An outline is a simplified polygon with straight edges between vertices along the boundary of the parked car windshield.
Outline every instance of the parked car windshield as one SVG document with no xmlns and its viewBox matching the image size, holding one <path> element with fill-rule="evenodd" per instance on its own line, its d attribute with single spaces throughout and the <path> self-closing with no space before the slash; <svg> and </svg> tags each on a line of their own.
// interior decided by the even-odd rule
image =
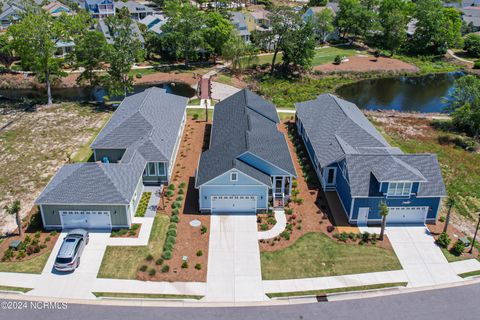
<svg viewBox="0 0 480 320">
<path fill-rule="evenodd" d="M 72 260 L 72 258 L 65 258 L 57 257 L 56 260 L 57 263 L 70 263 Z"/>
</svg>

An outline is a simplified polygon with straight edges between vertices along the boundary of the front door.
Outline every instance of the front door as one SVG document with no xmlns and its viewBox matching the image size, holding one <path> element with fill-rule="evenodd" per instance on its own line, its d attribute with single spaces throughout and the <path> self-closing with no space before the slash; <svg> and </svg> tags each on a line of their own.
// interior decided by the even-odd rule
<svg viewBox="0 0 480 320">
<path fill-rule="evenodd" d="M 357 221 L 357 225 L 366 225 L 368 220 L 369 208 L 370 207 L 362 207 L 364 208 L 359 208 L 359 211 Z"/>
</svg>

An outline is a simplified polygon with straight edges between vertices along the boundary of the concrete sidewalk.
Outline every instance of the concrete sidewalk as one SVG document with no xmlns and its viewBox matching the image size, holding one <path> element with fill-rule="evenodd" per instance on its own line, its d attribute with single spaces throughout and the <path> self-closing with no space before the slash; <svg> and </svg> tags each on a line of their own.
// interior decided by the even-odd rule
<svg viewBox="0 0 480 320">
<path fill-rule="evenodd" d="M 261 274 L 260 257 L 258 242 L 256 215 L 252 214 L 224 215 L 215 215 L 211 215 L 210 228 L 209 251 L 207 278 L 207 285 L 205 301 L 214 302 L 240 302 L 263 301 L 267 300 L 263 290 Z"/>
<path fill-rule="evenodd" d="M 295 292 L 303 291 L 320 290 L 350 287 L 371 285 L 387 283 L 402 282 L 407 282 L 408 280 L 407 276 L 403 270 L 398 270 L 392 271 L 369 273 L 323 277 L 298 279 L 276 280 L 264 280 L 263 285 L 266 293 Z"/>
</svg>

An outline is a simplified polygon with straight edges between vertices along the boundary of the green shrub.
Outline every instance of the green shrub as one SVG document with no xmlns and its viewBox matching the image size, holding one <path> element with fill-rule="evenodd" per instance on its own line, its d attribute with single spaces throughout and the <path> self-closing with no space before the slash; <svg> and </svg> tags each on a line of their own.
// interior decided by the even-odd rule
<svg viewBox="0 0 480 320">
<path fill-rule="evenodd" d="M 162 259 L 169 260 L 172 258 L 172 252 L 169 250 L 165 251 L 164 250 L 162 257 L 164 258 Z"/>
<path fill-rule="evenodd" d="M 342 57 L 341 59 L 340 55 L 338 55 L 334 58 L 334 62 L 333 63 L 337 65 L 341 64 L 342 62 Z"/>
<path fill-rule="evenodd" d="M 297 188 L 298 187 L 298 183 L 295 179 L 292 183 L 292 188 Z"/>
<path fill-rule="evenodd" d="M 170 223 L 168 229 L 170 230 L 174 229 L 172 230 L 175 230 L 177 229 L 177 225 L 174 223 Z"/>
<path fill-rule="evenodd" d="M 268 225 L 264 223 L 260 225 L 260 229 L 263 231 L 269 230 L 268 229 Z"/>
<path fill-rule="evenodd" d="M 11 248 L 7 248 L 9 249 L 5 250 L 4 254 L 2 258 L 2 261 L 9 261 L 14 257 L 14 253 L 12 249 Z"/>
<path fill-rule="evenodd" d="M 346 242 L 348 239 L 348 234 L 346 232 L 342 232 L 341 234 L 340 232 L 338 239 L 343 242 Z"/>
<path fill-rule="evenodd" d="M 178 223 L 180 219 L 179 219 L 178 215 L 175 215 L 170 218 L 170 222 L 177 223 Z"/>
<path fill-rule="evenodd" d="M 197 120 L 199 116 L 198 113 L 194 113 L 196 114 L 193 114 L 192 118 L 193 120 Z"/>
<path fill-rule="evenodd" d="M 177 234 L 176 230 L 172 229 L 167 231 L 167 236 L 171 236 L 175 237 Z"/>
<path fill-rule="evenodd" d="M 300 198 L 296 198 L 295 197 L 294 202 L 299 205 L 303 204 L 304 200 L 305 199 Z"/>
<path fill-rule="evenodd" d="M 34 236 L 36 239 L 40 238 L 41 234 L 41 231 L 36 231 Z"/>
<path fill-rule="evenodd" d="M 175 190 L 175 185 L 173 184 L 171 184 L 168 186 L 168 190 L 172 190 L 171 191 Z"/>
<path fill-rule="evenodd" d="M 40 247 L 42 249 L 44 249 L 48 246 L 45 244 L 41 244 Z"/>
<path fill-rule="evenodd" d="M 202 225 L 201 230 L 201 234 L 203 234 L 207 233 L 208 230 L 206 226 Z"/>
<path fill-rule="evenodd" d="M 181 189 L 185 188 L 186 184 L 187 183 L 183 182 L 179 184 L 179 188 Z"/>
<path fill-rule="evenodd" d="M 370 239 L 371 237 L 371 241 L 379 239 L 378 238 L 378 237 L 376 233 L 372 233 Z"/>
<path fill-rule="evenodd" d="M 51 239 L 51 237 L 49 236 L 47 236 L 44 241 L 45 242 L 49 242 Z"/>
<path fill-rule="evenodd" d="M 293 214 L 293 209 L 291 208 L 285 208 L 285 214 L 289 215 Z"/>
<path fill-rule="evenodd" d="M 275 218 L 271 217 L 269 218 L 267 218 L 267 223 L 271 225 L 275 225 L 276 223 L 277 222 Z"/>
<path fill-rule="evenodd" d="M 176 201 L 180 201 L 179 202 L 183 201 L 184 197 L 181 195 L 179 195 L 176 199 Z"/>
<path fill-rule="evenodd" d="M 148 268 L 148 266 L 146 265 L 142 265 L 139 270 L 142 272 L 145 272 Z"/>
<path fill-rule="evenodd" d="M 465 248 L 465 244 L 460 240 L 458 240 L 450 250 L 451 253 L 456 256 L 459 256 L 464 252 Z"/>
<path fill-rule="evenodd" d="M 51 237 L 52 236 L 56 236 L 58 232 L 55 230 L 54 230 L 50 232 Z"/>
<path fill-rule="evenodd" d="M 161 270 L 162 273 L 167 273 L 169 270 L 170 269 L 168 265 L 164 265 Z"/>
<path fill-rule="evenodd" d="M 152 269 L 149 270 L 149 274 L 150 276 L 154 276 L 156 274 L 156 270 L 152 268 Z"/>
<path fill-rule="evenodd" d="M 176 208 L 172 210 L 172 215 L 178 215 L 179 214 L 179 210 L 180 209 Z"/>
<path fill-rule="evenodd" d="M 148 204 L 151 197 L 151 192 L 144 192 L 142 195 L 137 208 L 135 216 L 138 217 L 144 217 L 147 209 L 148 208 Z"/>
<path fill-rule="evenodd" d="M 203 256 L 203 251 L 202 250 L 198 250 L 196 254 L 198 257 Z"/>
<path fill-rule="evenodd" d="M 183 261 L 182 266 L 181 264 L 181 268 L 185 269 L 188 268 L 188 262 L 187 261 Z"/>
<path fill-rule="evenodd" d="M 353 241 L 356 241 L 357 237 L 357 234 L 353 232 L 351 232 L 348 234 L 348 238 Z"/>
<path fill-rule="evenodd" d="M 135 77 L 138 79 L 140 79 L 144 76 L 140 73 L 136 73 Z"/>
<path fill-rule="evenodd" d="M 297 189 L 293 189 L 291 193 L 293 197 L 296 197 L 300 192 L 301 191 Z"/>
<path fill-rule="evenodd" d="M 170 190 L 168 190 L 166 194 L 168 198 L 170 198 L 175 194 L 174 191 Z"/>
<path fill-rule="evenodd" d="M 174 244 L 176 243 L 176 239 L 175 236 L 169 235 L 168 237 L 167 235 L 166 242 L 168 242 Z"/>
<path fill-rule="evenodd" d="M 198 263 L 195 265 L 195 269 L 197 270 L 201 270 L 202 267 L 200 263 Z"/>
<path fill-rule="evenodd" d="M 152 261 L 154 258 L 152 254 L 148 254 L 145 259 L 148 261 Z"/>
<path fill-rule="evenodd" d="M 439 219 L 439 221 L 443 223 L 444 221 L 445 223 L 446 218 L 443 216 L 442 215 Z"/>
<path fill-rule="evenodd" d="M 26 254 L 25 250 L 20 250 L 17 255 L 16 259 L 18 260 L 23 259 L 26 255 Z"/>
<path fill-rule="evenodd" d="M 476 60 L 474 63 L 473 69 L 480 69 L 480 60 Z"/>
<path fill-rule="evenodd" d="M 134 224 L 131 226 L 131 230 L 135 230 L 139 229 L 140 225 L 138 224 Z"/>
<path fill-rule="evenodd" d="M 25 236 L 23 243 L 28 244 L 31 242 L 31 238 L 28 234 L 27 236 Z"/>
<path fill-rule="evenodd" d="M 178 193 L 179 195 L 183 195 L 184 194 L 184 190 L 183 189 L 179 189 Z"/>
<path fill-rule="evenodd" d="M 174 245 L 175 244 L 166 242 L 164 245 L 163 251 L 172 251 L 174 246 Z"/>
<path fill-rule="evenodd" d="M 282 237 L 287 240 L 291 239 L 290 238 L 290 233 L 288 231 L 284 231 L 279 235 Z"/>
<path fill-rule="evenodd" d="M 129 231 L 129 235 L 131 236 L 135 236 L 136 232 L 136 231 L 132 229 L 130 230 Z"/>
<path fill-rule="evenodd" d="M 446 248 L 450 245 L 451 241 L 451 240 L 447 233 L 446 232 L 442 232 L 439 236 L 437 240 L 436 241 L 437 245 L 438 245 L 441 247 Z"/>
<path fill-rule="evenodd" d="M 362 235 L 362 241 L 366 243 L 369 241 L 370 237 L 370 233 L 368 232 L 363 232 Z"/>
<path fill-rule="evenodd" d="M 173 202 L 171 206 L 173 208 L 171 209 L 180 208 L 181 206 L 181 202 L 177 201 L 176 201 L 174 202 Z"/>
</svg>

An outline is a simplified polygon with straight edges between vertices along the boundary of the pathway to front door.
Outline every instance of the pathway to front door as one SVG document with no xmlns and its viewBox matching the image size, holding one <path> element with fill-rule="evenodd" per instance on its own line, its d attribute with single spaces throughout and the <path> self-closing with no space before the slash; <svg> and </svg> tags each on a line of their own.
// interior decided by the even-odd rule
<svg viewBox="0 0 480 320">
<path fill-rule="evenodd" d="M 261 276 L 260 253 L 258 243 L 258 235 L 256 219 L 256 214 L 212 214 L 210 225 L 209 257 L 208 262 L 206 301 L 227 302 L 239 302 L 264 301 L 268 299 L 264 293 Z"/>
</svg>

